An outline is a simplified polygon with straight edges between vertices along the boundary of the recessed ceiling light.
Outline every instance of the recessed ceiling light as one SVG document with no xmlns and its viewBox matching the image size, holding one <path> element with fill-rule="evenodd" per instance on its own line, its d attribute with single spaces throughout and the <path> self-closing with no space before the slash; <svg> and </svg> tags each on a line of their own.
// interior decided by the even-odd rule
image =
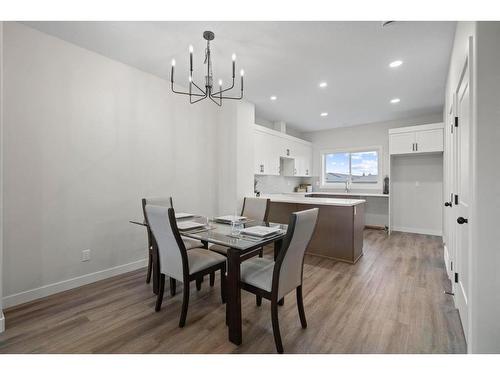
<svg viewBox="0 0 500 375">
<path fill-rule="evenodd" d="M 403 63 L 404 62 L 400 60 L 396 60 L 392 62 L 389 65 L 389 67 L 394 68 L 401 66 Z"/>
<path fill-rule="evenodd" d="M 277 96 L 274 96 L 274 95 L 270 97 L 270 100 L 274 101 L 277 100 Z"/>
<path fill-rule="evenodd" d="M 390 103 L 395 104 L 400 102 L 400 99 L 398 98 L 394 98 L 390 100 Z"/>
<path fill-rule="evenodd" d="M 322 117 L 324 117 L 328 116 L 328 113 L 327 112 L 323 112 L 319 115 Z"/>
<path fill-rule="evenodd" d="M 323 88 L 327 87 L 327 82 L 320 82 L 319 85 L 320 88 Z"/>
</svg>

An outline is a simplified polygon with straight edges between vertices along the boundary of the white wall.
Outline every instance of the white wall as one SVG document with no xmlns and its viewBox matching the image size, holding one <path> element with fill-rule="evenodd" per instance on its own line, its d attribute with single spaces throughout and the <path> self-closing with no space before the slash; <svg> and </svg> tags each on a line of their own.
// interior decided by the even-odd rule
<svg viewBox="0 0 500 375">
<path fill-rule="evenodd" d="M 473 168 L 471 178 L 473 199 L 469 220 L 471 234 L 469 259 L 471 259 L 470 271 L 469 316 L 468 351 L 472 353 L 500 353 L 500 295 L 500 279 L 497 274 L 500 263 L 500 248 L 498 234 L 498 214 L 500 210 L 500 169 L 495 166 L 498 160 L 498 146 L 500 142 L 500 108 L 498 99 L 500 95 L 500 51 L 498 47 L 500 36 L 500 22 L 458 22 L 454 41 L 446 87 L 446 96 L 445 115 L 452 102 L 454 92 L 459 82 L 461 70 L 468 52 L 469 37 L 472 37 L 474 48 L 472 65 L 473 69 L 472 104 L 473 120 L 472 125 L 472 145 L 471 154 Z M 450 213 L 450 222 L 456 221 L 456 213 Z"/>
<path fill-rule="evenodd" d="M 438 113 L 418 117 L 393 121 L 338 128 L 321 131 L 304 133 L 304 138 L 313 143 L 313 189 L 316 191 L 329 191 L 329 189 L 322 189 L 319 185 L 319 177 L 321 173 L 321 152 L 326 149 L 334 149 L 357 148 L 376 146 L 382 148 L 381 166 L 382 176 L 388 175 L 390 167 L 388 130 L 393 128 L 439 122 L 442 122 L 442 114 Z M 388 224 L 388 198 L 368 198 L 365 213 L 365 220 L 366 224 L 383 226 Z"/>
<path fill-rule="evenodd" d="M 391 196 L 392 214 L 392 230 L 442 236 L 442 231 L 443 179 L 443 155 L 439 154 L 404 155 L 393 156 L 391 172 L 392 186 Z"/>
<path fill-rule="evenodd" d="M 218 116 L 219 122 L 217 128 L 218 143 L 217 148 L 218 176 L 218 199 L 217 214 L 239 214 L 242 207 L 243 198 L 246 196 L 253 196 L 253 156 L 254 151 L 253 138 L 254 114 L 255 110 L 254 105 L 247 102 L 237 102 L 229 101 L 223 105 L 225 106 L 224 111 L 219 112 Z"/>
<path fill-rule="evenodd" d="M 3 332 L 5 327 L 5 321 L 3 311 L 3 248 L 3 218 L 1 213 L 3 212 L 3 22 L 0 21 L 0 332 Z"/>
<path fill-rule="evenodd" d="M 500 171 L 499 165 L 500 125 L 500 51 L 499 45 L 500 35 L 500 22 L 478 22 L 476 30 L 476 81 L 477 125 L 474 137 L 476 146 L 474 166 L 475 166 L 474 190 L 475 209 L 472 217 L 474 222 L 472 240 L 474 252 L 471 257 L 473 278 L 472 285 L 472 299 L 473 307 L 471 323 L 472 327 L 471 350 L 477 353 L 500 353 L 500 279 L 498 275 L 500 264 L 500 243 L 498 233 L 498 219 L 500 212 Z"/>
<path fill-rule="evenodd" d="M 190 105 L 184 97 L 170 93 L 169 82 L 16 23 L 4 23 L 4 151 L 4 238 L 3 289 L 4 305 L 12 305 L 54 290 L 43 286 L 115 267 L 140 267 L 146 255 L 146 239 L 144 230 L 129 223 L 130 219 L 141 218 L 140 197 L 156 195 L 173 195 L 176 209 L 211 215 L 217 213 L 217 164 L 219 108 L 209 102 Z M 83 249 L 92 249 L 91 261 L 83 263 L 79 260 Z"/>
</svg>

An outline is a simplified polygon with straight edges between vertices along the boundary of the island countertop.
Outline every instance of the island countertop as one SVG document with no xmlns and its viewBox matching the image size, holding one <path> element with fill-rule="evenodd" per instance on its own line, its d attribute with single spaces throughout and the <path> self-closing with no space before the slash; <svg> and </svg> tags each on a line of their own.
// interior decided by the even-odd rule
<svg viewBox="0 0 500 375">
<path fill-rule="evenodd" d="M 271 202 L 290 203 L 299 204 L 316 205 L 339 206 L 354 206 L 365 203 L 366 201 L 362 199 L 353 199 L 331 198 L 324 198 L 308 197 L 299 195 L 275 194 L 261 194 L 260 198 L 267 198 L 271 200 Z"/>
</svg>

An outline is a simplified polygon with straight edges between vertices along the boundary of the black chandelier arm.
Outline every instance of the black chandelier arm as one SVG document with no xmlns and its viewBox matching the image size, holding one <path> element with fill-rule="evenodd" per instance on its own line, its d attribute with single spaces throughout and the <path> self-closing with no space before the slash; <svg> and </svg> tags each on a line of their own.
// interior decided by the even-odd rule
<svg viewBox="0 0 500 375">
<path fill-rule="evenodd" d="M 172 92 L 173 92 L 177 94 L 181 94 L 191 96 L 204 97 L 205 99 L 207 95 L 205 94 L 203 95 L 199 94 L 195 94 L 187 92 L 176 91 L 174 88 L 174 85 L 172 81 L 171 84 L 171 88 Z"/>
<path fill-rule="evenodd" d="M 223 90 L 219 90 L 218 92 L 212 93 L 212 97 L 213 96 L 219 95 L 234 88 L 234 85 L 235 81 L 234 76 L 232 80 L 232 85 L 230 87 Z"/>
<path fill-rule="evenodd" d="M 243 98 L 243 91 L 241 91 L 241 93 L 239 97 L 235 97 L 221 96 L 217 96 L 217 98 L 222 99 L 240 100 Z"/>
<path fill-rule="evenodd" d="M 213 95 L 210 95 L 210 99 L 216 104 L 220 107 L 222 106 L 222 101 L 220 96 L 216 98 L 220 99 L 218 100 L 220 101 L 213 100 L 215 99 L 211 96 Z"/>
<path fill-rule="evenodd" d="M 202 96 L 195 100 L 192 100 L 191 95 L 190 98 L 190 104 L 194 104 L 202 100 L 206 99 L 208 95 L 202 95 Z"/>
<path fill-rule="evenodd" d="M 205 98 L 207 94 L 205 90 L 201 89 L 192 79 L 191 82 L 202 94 L 203 95 L 205 95 Z M 193 95 L 195 95 L 194 93 Z"/>
</svg>

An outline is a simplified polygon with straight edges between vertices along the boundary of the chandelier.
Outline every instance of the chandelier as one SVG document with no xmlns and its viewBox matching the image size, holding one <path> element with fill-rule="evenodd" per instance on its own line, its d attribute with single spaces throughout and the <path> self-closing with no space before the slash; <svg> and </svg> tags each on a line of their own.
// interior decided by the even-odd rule
<svg viewBox="0 0 500 375">
<path fill-rule="evenodd" d="M 193 104 L 205 99 L 209 98 L 219 106 L 222 106 L 223 99 L 241 100 L 243 97 L 243 84 L 244 70 L 240 70 L 240 82 L 241 90 L 240 95 L 236 97 L 223 95 L 225 93 L 233 89 L 235 85 L 236 54 L 232 54 L 232 83 L 230 87 L 223 89 L 222 84 L 222 80 L 218 80 L 218 90 L 214 92 L 213 81 L 212 63 L 211 58 L 210 43 L 215 37 L 214 33 L 210 31 L 205 31 L 203 34 L 203 38 L 208 42 L 205 51 L 205 58 L 204 63 L 206 66 L 205 85 L 204 83 L 205 89 L 203 89 L 194 82 L 193 75 L 193 47 L 189 45 L 189 59 L 190 63 L 189 82 L 189 91 L 187 92 L 178 91 L 174 89 L 174 83 L 175 59 L 172 60 L 171 75 L 171 89 L 175 94 L 189 95 L 190 104 Z"/>
</svg>

